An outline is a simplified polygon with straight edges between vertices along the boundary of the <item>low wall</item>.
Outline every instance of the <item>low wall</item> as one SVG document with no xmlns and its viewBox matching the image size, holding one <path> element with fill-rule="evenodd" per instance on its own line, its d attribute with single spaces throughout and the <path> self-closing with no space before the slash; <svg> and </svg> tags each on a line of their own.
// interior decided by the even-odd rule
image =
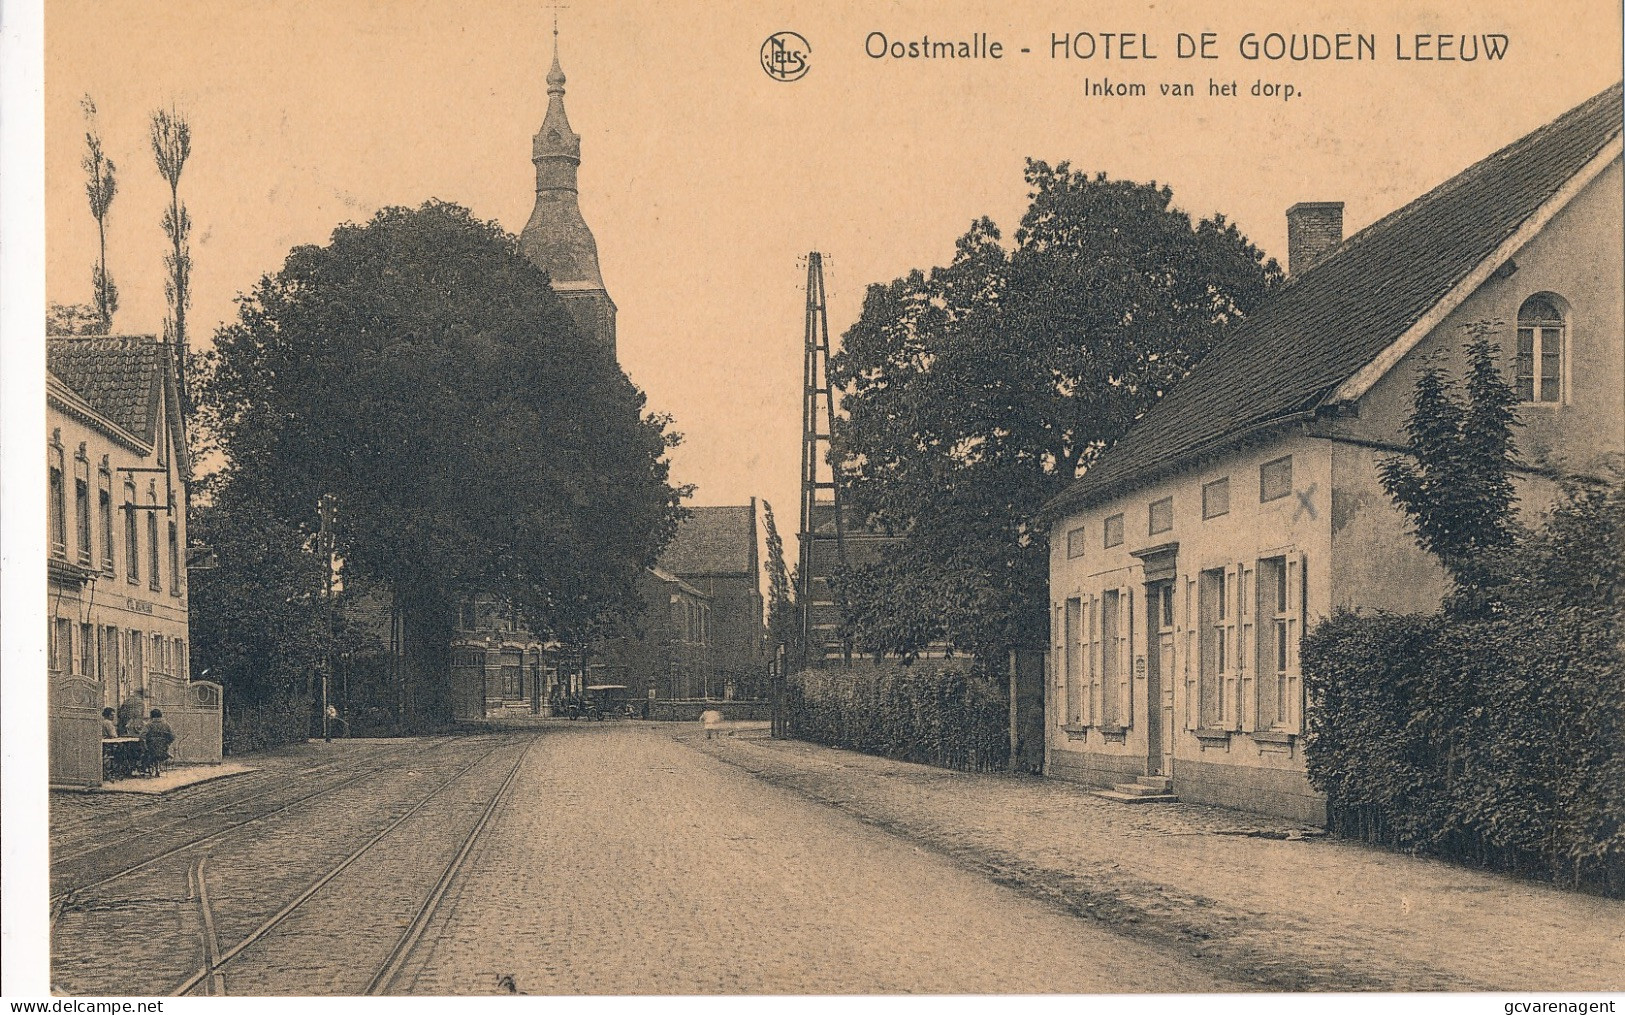
<svg viewBox="0 0 1625 1015">
<path fill-rule="evenodd" d="M 651 719 L 665 721 L 698 722 L 702 713 L 708 710 L 716 710 L 725 721 L 767 721 L 771 719 L 772 703 L 766 700 L 716 701 L 697 699 L 677 700 L 657 700 L 651 710 Z"/>
</svg>

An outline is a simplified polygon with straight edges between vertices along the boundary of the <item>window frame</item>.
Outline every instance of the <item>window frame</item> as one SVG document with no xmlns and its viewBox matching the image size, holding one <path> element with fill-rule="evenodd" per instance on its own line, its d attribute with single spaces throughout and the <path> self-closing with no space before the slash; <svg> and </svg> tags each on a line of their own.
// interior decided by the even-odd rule
<svg viewBox="0 0 1625 1015">
<path fill-rule="evenodd" d="M 1086 526 L 1080 525 L 1067 531 L 1065 550 L 1067 559 L 1077 559 L 1086 556 Z"/>
<path fill-rule="evenodd" d="M 1569 323 L 1565 300 L 1555 293 L 1539 292 L 1528 296 L 1519 307 L 1515 329 L 1514 345 L 1513 388 L 1520 405 L 1547 406 L 1560 406 L 1568 403 L 1569 388 L 1567 367 L 1569 359 L 1568 341 Z M 1550 315 L 1540 316 L 1528 312 L 1533 304 L 1544 304 Z M 1545 367 L 1549 359 L 1556 362 L 1555 376 L 1548 379 Z M 1527 358 L 1529 369 L 1526 376 L 1524 342 L 1527 334 L 1529 343 Z M 1548 383 L 1556 387 L 1555 397 L 1547 397 Z M 1550 351 L 1550 346 L 1556 344 L 1555 352 Z M 1523 389 L 1527 381 L 1528 395 Z"/>
<path fill-rule="evenodd" d="M 1156 535 L 1173 530 L 1174 524 L 1174 513 L 1173 496 L 1170 495 L 1148 503 L 1148 535 Z M 1162 528 L 1157 527 L 1157 516 L 1159 507 L 1166 507 L 1166 523 Z"/>
<path fill-rule="evenodd" d="M 54 431 L 48 454 L 48 493 L 49 499 L 48 512 L 51 555 L 66 560 L 67 551 L 66 490 L 65 457 L 59 430 Z"/>
<path fill-rule="evenodd" d="M 1203 484 L 1202 489 L 1202 516 L 1204 520 L 1225 516 L 1231 512 L 1228 482 L 1228 475 Z M 1223 501 L 1222 509 L 1213 510 L 1210 502 L 1210 493 L 1222 493 Z"/>
<path fill-rule="evenodd" d="M 126 567 L 127 579 L 131 584 L 139 584 L 141 579 L 140 570 L 139 520 L 136 511 L 136 488 L 133 478 L 126 477 L 125 486 L 125 503 L 123 507 L 125 514 Z"/>
<path fill-rule="evenodd" d="M 1123 511 L 1105 518 L 1103 522 L 1103 548 L 1110 548 L 1124 544 L 1125 518 Z M 1116 539 L 1113 538 L 1114 530 Z"/>
<path fill-rule="evenodd" d="M 1260 464 L 1259 477 L 1260 503 L 1267 503 L 1284 498 L 1290 495 L 1294 489 L 1293 456 L 1289 454 Z M 1285 486 L 1278 492 L 1271 494 L 1268 479 L 1269 471 L 1272 467 L 1285 465 Z"/>
</svg>

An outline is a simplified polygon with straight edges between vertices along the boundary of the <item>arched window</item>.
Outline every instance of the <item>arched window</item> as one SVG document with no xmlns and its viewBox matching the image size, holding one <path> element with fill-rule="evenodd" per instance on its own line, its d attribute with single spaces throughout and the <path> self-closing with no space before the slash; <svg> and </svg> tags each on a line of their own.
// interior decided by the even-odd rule
<svg viewBox="0 0 1625 1015">
<path fill-rule="evenodd" d="M 1516 379 L 1515 386 L 1519 399 L 1528 402 L 1560 403 L 1563 399 L 1564 354 L 1566 323 L 1560 299 L 1550 294 L 1537 294 L 1524 301 L 1518 314 Z"/>
</svg>

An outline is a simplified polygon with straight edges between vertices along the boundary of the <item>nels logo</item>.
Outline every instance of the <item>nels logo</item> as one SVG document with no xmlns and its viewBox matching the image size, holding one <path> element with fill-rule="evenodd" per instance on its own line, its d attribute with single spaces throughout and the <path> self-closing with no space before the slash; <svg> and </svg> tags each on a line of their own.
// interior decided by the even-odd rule
<svg viewBox="0 0 1625 1015">
<path fill-rule="evenodd" d="M 763 70 L 773 79 L 786 82 L 798 80 L 806 74 L 809 68 L 810 46 L 805 38 L 793 31 L 782 31 L 769 36 L 762 45 L 760 52 L 760 60 Z"/>
</svg>

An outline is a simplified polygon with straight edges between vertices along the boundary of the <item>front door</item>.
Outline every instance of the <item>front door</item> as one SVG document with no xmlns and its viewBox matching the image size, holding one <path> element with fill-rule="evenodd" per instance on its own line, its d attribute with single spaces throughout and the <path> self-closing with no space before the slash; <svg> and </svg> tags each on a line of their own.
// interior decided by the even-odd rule
<svg viewBox="0 0 1625 1015">
<path fill-rule="evenodd" d="M 1174 593 L 1171 579 L 1147 583 L 1147 631 L 1151 633 L 1148 646 L 1146 699 L 1149 707 L 1147 772 L 1152 775 L 1168 776 L 1172 775 L 1174 686 Z"/>
</svg>

